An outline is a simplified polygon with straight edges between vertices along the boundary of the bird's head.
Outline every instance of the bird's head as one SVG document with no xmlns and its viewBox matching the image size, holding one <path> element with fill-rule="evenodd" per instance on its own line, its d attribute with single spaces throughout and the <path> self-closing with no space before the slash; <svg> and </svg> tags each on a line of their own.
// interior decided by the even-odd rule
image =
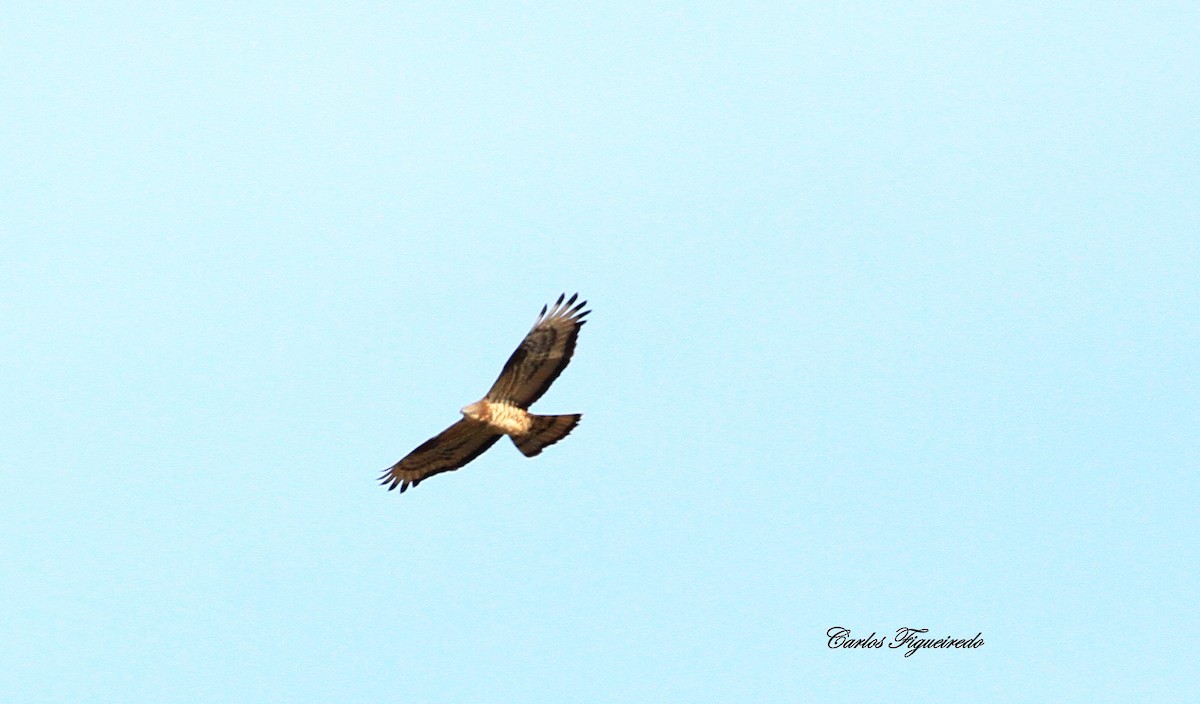
<svg viewBox="0 0 1200 704">
<path fill-rule="evenodd" d="M 486 422 L 490 416 L 489 409 L 484 401 L 480 400 L 462 408 L 460 411 L 464 417 L 474 420 Z"/>
</svg>

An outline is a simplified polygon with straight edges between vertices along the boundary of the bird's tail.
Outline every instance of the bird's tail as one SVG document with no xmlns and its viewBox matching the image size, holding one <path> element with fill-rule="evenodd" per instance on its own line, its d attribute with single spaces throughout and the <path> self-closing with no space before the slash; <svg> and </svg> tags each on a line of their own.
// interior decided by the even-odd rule
<svg viewBox="0 0 1200 704">
<path fill-rule="evenodd" d="M 581 414 L 567 414 L 565 415 L 531 415 L 532 425 L 528 432 L 519 436 L 512 436 L 512 440 L 519 450 L 527 457 L 532 457 L 541 453 L 544 448 L 557 442 L 567 436 L 576 426 L 581 418 Z"/>
</svg>

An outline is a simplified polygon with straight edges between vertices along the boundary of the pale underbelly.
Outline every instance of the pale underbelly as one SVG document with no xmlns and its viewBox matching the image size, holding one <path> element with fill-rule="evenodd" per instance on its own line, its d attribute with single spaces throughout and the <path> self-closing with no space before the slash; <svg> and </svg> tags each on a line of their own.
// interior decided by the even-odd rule
<svg viewBox="0 0 1200 704">
<path fill-rule="evenodd" d="M 504 403 L 489 403 L 490 418 L 487 423 L 500 432 L 511 435 L 522 435 L 528 432 L 532 424 L 530 414 L 524 410 Z"/>
</svg>

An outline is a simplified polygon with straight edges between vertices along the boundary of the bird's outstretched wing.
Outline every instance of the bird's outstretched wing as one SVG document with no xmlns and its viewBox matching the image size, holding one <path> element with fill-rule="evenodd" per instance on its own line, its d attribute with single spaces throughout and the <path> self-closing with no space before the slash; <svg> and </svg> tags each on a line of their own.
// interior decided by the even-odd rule
<svg viewBox="0 0 1200 704">
<path fill-rule="evenodd" d="M 389 492 L 399 486 L 401 492 L 430 476 L 460 468 L 477 457 L 493 445 L 501 436 L 481 422 L 464 418 L 418 447 L 390 468 L 380 478 L 381 484 L 388 485 Z"/>
<path fill-rule="evenodd" d="M 574 351 L 580 327 L 586 322 L 583 318 L 591 311 L 584 309 L 586 300 L 575 304 L 578 294 L 574 294 L 564 302 L 565 293 L 550 307 L 544 306 L 533 327 L 506 363 L 501 373 L 485 397 L 488 401 L 509 403 L 525 409 L 540 398 L 568 364 Z"/>
</svg>

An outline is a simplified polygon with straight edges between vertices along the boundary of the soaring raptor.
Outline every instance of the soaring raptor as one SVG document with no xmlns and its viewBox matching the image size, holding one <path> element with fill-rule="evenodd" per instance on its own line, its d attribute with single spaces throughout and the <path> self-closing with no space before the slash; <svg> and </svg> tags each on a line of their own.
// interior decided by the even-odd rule
<svg viewBox="0 0 1200 704">
<path fill-rule="evenodd" d="M 571 360 L 583 319 L 591 310 L 583 310 L 587 301 L 576 302 L 578 293 L 565 300 L 563 293 L 552 307 L 544 306 L 533 327 L 505 364 L 498 378 L 483 398 L 461 409 L 462 419 L 421 445 L 383 473 L 380 481 L 391 490 L 399 486 L 401 493 L 430 476 L 462 467 L 491 447 L 503 435 L 508 435 L 519 450 L 527 457 L 536 456 L 546 447 L 566 437 L 580 421 L 581 414 L 551 415 L 535 415 L 528 412 L 528 407 L 542 396 Z"/>
</svg>

